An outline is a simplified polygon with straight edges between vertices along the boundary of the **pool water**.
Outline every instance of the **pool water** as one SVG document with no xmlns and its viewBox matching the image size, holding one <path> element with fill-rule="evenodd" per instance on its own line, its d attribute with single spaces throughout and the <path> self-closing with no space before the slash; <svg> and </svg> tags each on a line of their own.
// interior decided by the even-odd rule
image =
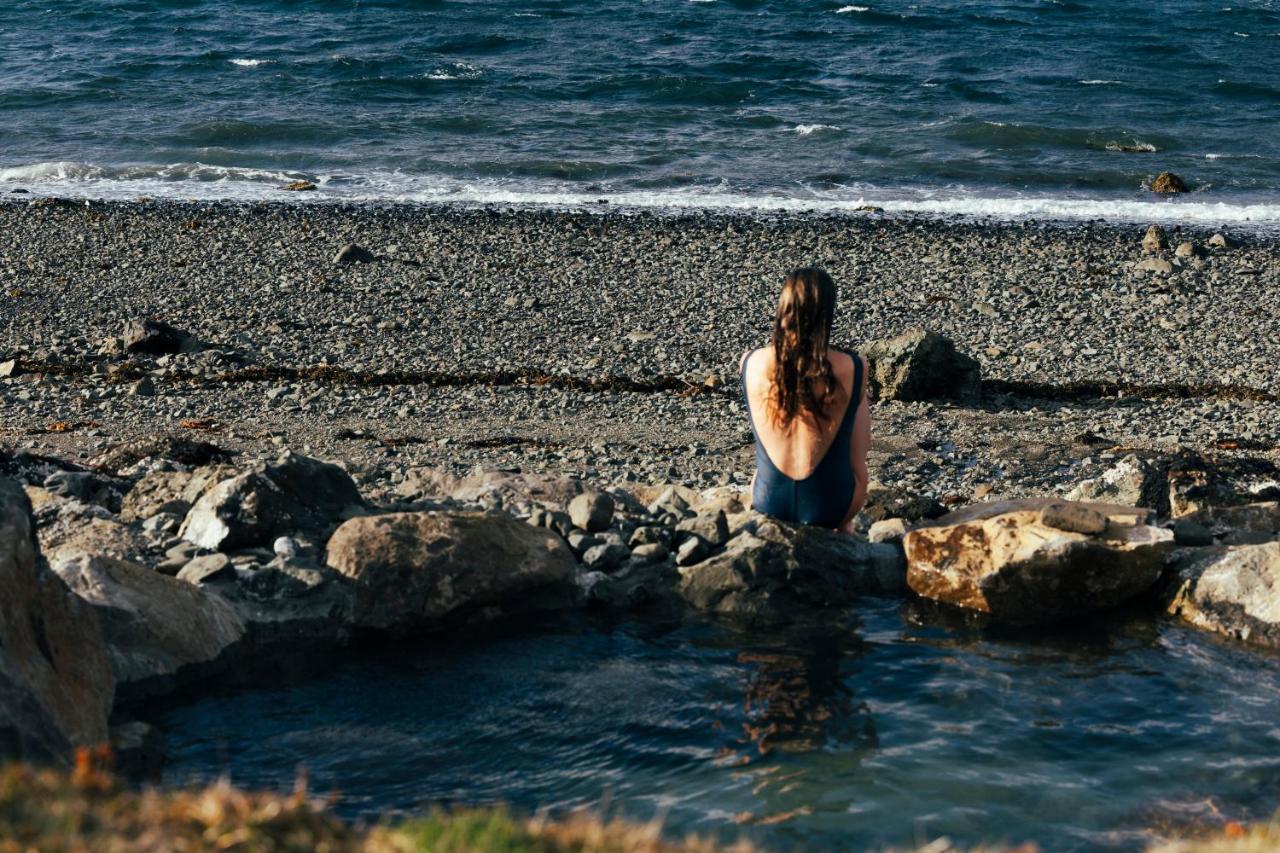
<svg viewBox="0 0 1280 853">
<path fill-rule="evenodd" d="M 1117 613 L 1067 628 L 1012 631 L 968 626 L 917 602 L 867 601 L 851 624 L 807 625 L 776 633 L 741 632 L 706 622 L 561 623 L 507 636 L 391 643 L 340 659 L 316 678 L 266 689 L 225 693 L 165 711 L 162 721 L 169 743 L 166 783 L 207 781 L 224 774 L 243 787 L 289 788 L 303 766 L 315 791 L 339 793 L 338 811 L 348 818 L 410 813 L 432 803 L 507 803 L 522 811 L 586 807 L 643 821 L 658 815 L 672 834 L 696 832 L 733 840 L 744 836 L 773 849 L 908 846 L 945 836 L 958 843 L 1035 841 L 1045 850 L 1135 849 L 1163 832 L 1189 825 L 1268 817 L 1280 803 L 1280 658 L 1139 613 Z"/>
</svg>

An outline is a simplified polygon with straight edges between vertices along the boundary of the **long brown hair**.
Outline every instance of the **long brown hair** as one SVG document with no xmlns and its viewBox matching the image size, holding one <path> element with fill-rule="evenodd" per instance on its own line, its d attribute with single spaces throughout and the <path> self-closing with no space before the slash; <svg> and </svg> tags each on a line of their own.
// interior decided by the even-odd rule
<svg viewBox="0 0 1280 853">
<path fill-rule="evenodd" d="M 836 288 L 830 276 L 821 268 L 807 267 L 793 271 L 785 279 L 777 309 L 772 337 L 774 360 L 772 388 L 773 416 L 776 424 L 785 428 L 801 413 L 811 413 L 821 422 L 825 423 L 830 405 L 837 389 L 837 382 L 827 354 L 835 312 Z"/>
</svg>

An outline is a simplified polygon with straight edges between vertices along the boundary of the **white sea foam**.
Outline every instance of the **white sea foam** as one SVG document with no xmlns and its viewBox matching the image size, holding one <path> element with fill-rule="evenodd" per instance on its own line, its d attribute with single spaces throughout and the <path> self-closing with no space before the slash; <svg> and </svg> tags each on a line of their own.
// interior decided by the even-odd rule
<svg viewBox="0 0 1280 853">
<path fill-rule="evenodd" d="M 479 76 L 482 71 L 474 66 L 464 62 L 457 62 L 449 66 L 437 69 L 422 75 L 424 79 L 439 80 L 449 80 L 472 79 Z"/>
<path fill-rule="evenodd" d="M 836 10 L 836 14 L 860 13 L 870 11 L 869 7 L 854 5 L 846 5 Z"/>
<path fill-rule="evenodd" d="M 1105 79 L 1083 79 L 1078 81 L 1081 85 L 1125 85 L 1125 81 Z"/>
<path fill-rule="evenodd" d="M 1106 150 L 1116 152 L 1156 153 L 1159 149 L 1153 144 L 1140 141 L 1135 141 L 1131 143 L 1123 143 L 1112 141 L 1105 144 Z"/>
<path fill-rule="evenodd" d="M 790 130 L 802 136 L 808 136 L 818 132 L 833 131 L 840 131 L 841 127 L 825 124 L 799 124 Z"/>
<path fill-rule="evenodd" d="M 271 64 L 273 60 L 248 58 L 233 58 L 229 60 L 232 64 L 243 67 L 255 67 L 267 64 Z"/>
<path fill-rule="evenodd" d="M 1265 197 L 1232 203 L 1184 199 L 1155 201 L 1133 198 L 1116 199 L 1009 195 L 996 197 L 973 194 L 959 187 L 928 190 L 894 190 L 862 185 L 838 191 L 799 190 L 793 195 L 736 192 L 727 187 L 646 191 L 589 192 L 553 184 L 526 185 L 503 181 L 474 181 L 382 171 L 365 175 L 327 174 L 218 166 L 200 163 L 106 167 L 62 160 L 0 169 L 0 195 L 16 200 L 5 191 L 18 186 L 30 190 L 29 197 L 56 196 L 126 201 L 140 196 L 198 201 L 273 201 L 297 204 L 325 202 L 492 204 L 600 210 L 600 200 L 608 200 L 608 209 L 706 210 L 811 214 L 853 212 L 871 205 L 893 214 L 979 217 L 1002 221 L 1098 219 L 1121 222 L 1164 222 L 1280 229 L 1280 202 Z M 280 185 L 303 178 L 318 184 L 320 192 L 301 194 L 280 192 Z"/>
</svg>

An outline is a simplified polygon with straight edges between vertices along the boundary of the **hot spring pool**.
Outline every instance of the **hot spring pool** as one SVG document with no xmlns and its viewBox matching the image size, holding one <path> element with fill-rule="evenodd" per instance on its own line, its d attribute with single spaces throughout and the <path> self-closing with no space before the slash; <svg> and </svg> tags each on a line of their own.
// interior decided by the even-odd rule
<svg viewBox="0 0 1280 853">
<path fill-rule="evenodd" d="M 241 786 L 289 788 L 304 764 L 313 790 L 339 792 L 338 812 L 351 818 L 414 811 L 429 803 L 507 803 L 521 810 L 589 806 L 641 820 L 660 814 L 670 831 L 749 837 L 772 849 L 904 846 L 946 835 L 955 842 L 1036 841 L 1045 850 L 1134 849 L 1161 830 L 1187 823 L 1267 817 L 1280 805 L 1280 658 L 1163 621 L 1120 613 L 1067 629 L 1016 632 L 948 626 L 919 605 L 868 600 L 853 629 L 807 628 L 769 634 L 743 633 L 707 623 L 546 626 L 515 636 L 395 643 L 340 659 L 321 676 L 301 683 L 208 697 L 163 713 L 169 752 L 165 783 L 208 781 L 226 773 Z"/>
</svg>

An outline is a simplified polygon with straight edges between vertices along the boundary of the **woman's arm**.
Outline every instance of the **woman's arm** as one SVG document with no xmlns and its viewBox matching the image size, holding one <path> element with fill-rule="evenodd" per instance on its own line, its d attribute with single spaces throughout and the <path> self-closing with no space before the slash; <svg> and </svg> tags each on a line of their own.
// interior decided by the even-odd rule
<svg viewBox="0 0 1280 853">
<path fill-rule="evenodd" d="M 859 355 L 862 362 L 863 381 L 852 440 L 852 462 L 855 479 L 855 490 L 850 512 L 850 518 L 858 513 L 864 505 L 867 497 L 868 484 L 867 457 L 871 440 L 871 422 L 866 380 L 869 368 L 866 359 Z"/>
</svg>

